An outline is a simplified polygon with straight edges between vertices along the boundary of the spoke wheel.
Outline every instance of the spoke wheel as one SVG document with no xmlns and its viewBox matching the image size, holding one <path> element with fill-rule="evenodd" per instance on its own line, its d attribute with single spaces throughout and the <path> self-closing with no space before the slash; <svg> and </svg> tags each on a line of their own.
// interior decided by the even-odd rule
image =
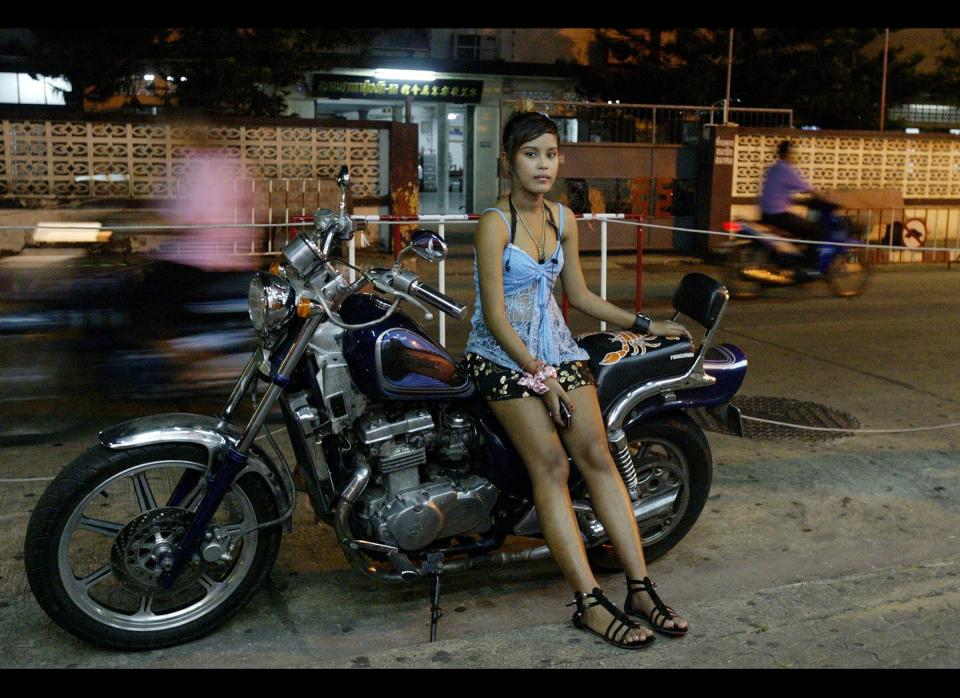
<svg viewBox="0 0 960 698">
<path fill-rule="evenodd" d="M 160 588 L 157 580 L 172 561 L 172 555 L 204 494 L 206 450 L 184 444 L 166 444 L 119 451 L 95 447 L 70 464 L 44 493 L 29 523 L 25 548 L 25 560 L 31 589 L 45 611 L 62 627 L 84 639 L 115 648 L 144 649 L 174 645 L 204 635 L 239 610 L 252 595 L 273 564 L 281 536 L 279 526 L 254 531 L 256 523 L 276 518 L 276 507 L 268 491 L 255 475 L 236 480 L 208 526 L 208 535 L 224 550 L 228 541 L 235 544 L 232 553 L 208 560 L 200 554 L 188 563 L 171 590 Z"/>
<path fill-rule="evenodd" d="M 669 509 L 638 521 L 646 561 L 650 562 L 662 556 L 684 537 L 699 517 L 708 496 L 712 479 L 712 454 L 702 430 L 684 413 L 677 413 L 650 420 L 627 430 L 629 447 L 638 476 L 638 488 L 641 500 L 675 493 L 676 497 Z M 598 571 L 621 571 L 622 566 L 612 546 L 607 543 L 587 550 L 592 566 Z"/>
</svg>

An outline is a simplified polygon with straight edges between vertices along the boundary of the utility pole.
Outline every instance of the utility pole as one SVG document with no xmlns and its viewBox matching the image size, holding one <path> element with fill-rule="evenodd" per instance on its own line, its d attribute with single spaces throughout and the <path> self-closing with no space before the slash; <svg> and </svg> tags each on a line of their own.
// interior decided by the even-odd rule
<svg viewBox="0 0 960 698">
<path fill-rule="evenodd" d="M 729 31 L 728 60 L 728 64 L 726 88 L 726 94 L 724 102 L 723 123 L 726 124 L 728 123 L 729 108 L 731 92 L 733 49 L 734 30 L 732 27 Z"/>
<path fill-rule="evenodd" d="M 882 90 L 881 98 L 880 119 L 880 124 L 879 131 L 884 132 L 885 122 L 886 92 L 887 83 L 888 61 L 889 39 L 889 27 L 885 31 L 883 63 Z"/>
</svg>

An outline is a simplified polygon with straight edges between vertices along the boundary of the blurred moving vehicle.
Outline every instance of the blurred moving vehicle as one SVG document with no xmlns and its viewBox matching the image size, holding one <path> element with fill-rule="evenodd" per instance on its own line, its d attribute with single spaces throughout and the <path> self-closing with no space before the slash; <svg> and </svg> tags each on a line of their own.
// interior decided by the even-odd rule
<svg viewBox="0 0 960 698">
<path fill-rule="evenodd" d="M 852 235 L 849 221 L 836 214 L 838 204 L 816 197 L 812 197 L 803 203 L 810 209 L 810 217 L 822 225 L 822 242 L 814 246 L 781 239 L 795 237 L 778 228 L 753 221 L 735 220 L 723 224 L 726 231 L 750 237 L 735 238 L 723 245 L 719 251 L 726 259 L 725 284 L 735 298 L 747 298 L 759 295 L 767 288 L 799 285 L 822 279 L 826 281 L 832 293 L 839 297 L 853 297 L 861 295 L 866 289 L 872 272 L 863 248 L 846 246 L 861 241 Z"/>
<path fill-rule="evenodd" d="M 247 319 L 248 272 L 202 270 L 183 264 L 123 253 L 104 247 L 28 248 L 19 255 L 0 259 L 0 444 L 35 439 L 67 431 L 91 419 L 113 401 L 162 400 L 181 397 L 226 396 L 258 340 Z"/>
</svg>

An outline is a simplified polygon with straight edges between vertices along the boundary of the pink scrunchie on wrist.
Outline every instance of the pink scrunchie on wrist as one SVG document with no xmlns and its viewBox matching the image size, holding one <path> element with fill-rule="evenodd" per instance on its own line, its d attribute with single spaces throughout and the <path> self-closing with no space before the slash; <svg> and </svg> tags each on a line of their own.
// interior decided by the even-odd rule
<svg viewBox="0 0 960 698">
<path fill-rule="evenodd" d="M 518 384 L 529 388 L 540 396 L 549 391 L 549 387 L 544 383 L 544 379 L 557 379 L 557 374 L 556 369 L 551 366 L 544 366 L 535 374 L 524 372 L 523 376 L 518 380 Z"/>
</svg>

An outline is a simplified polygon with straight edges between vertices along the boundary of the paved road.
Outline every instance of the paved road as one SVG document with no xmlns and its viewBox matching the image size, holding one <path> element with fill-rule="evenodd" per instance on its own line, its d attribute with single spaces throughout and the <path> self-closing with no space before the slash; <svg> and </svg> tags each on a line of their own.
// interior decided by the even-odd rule
<svg viewBox="0 0 960 698">
<path fill-rule="evenodd" d="M 752 667 L 960 667 L 960 545 L 960 428 L 892 434 L 874 433 L 825 440 L 745 439 L 709 433 L 716 471 L 711 497 L 699 522 L 679 547 L 650 567 L 666 601 L 685 612 L 694 630 L 679 642 L 663 638 L 642 654 L 617 651 L 569 624 L 568 591 L 552 560 L 446 577 L 439 643 L 429 644 L 427 586 L 375 588 L 349 570 L 327 527 L 315 525 L 304 500 L 269 583 L 241 615 L 210 636 L 185 646 L 150 653 L 122 654 L 103 651 L 75 640 L 49 621 L 29 595 L 22 566 L 22 538 L 27 518 L 45 482 L 3 482 L 0 499 L 0 666 L 55 667 Z M 851 301 L 833 299 L 820 287 L 731 305 L 720 340 L 740 345 L 751 360 L 742 398 L 766 396 L 815 402 L 854 417 L 864 428 L 914 428 L 959 421 L 960 269 L 879 270 L 867 296 Z M 76 435 L 39 445 L 0 449 L 0 478 L 50 477 L 90 442 L 90 436 Z M 651 265 L 645 279 L 646 303 L 655 316 L 666 316 L 669 296 L 687 265 Z M 610 297 L 629 298 L 633 281 L 628 259 L 613 264 Z M 450 293 L 464 297 L 469 271 L 452 263 Z M 602 575 L 601 582 L 619 601 L 624 583 L 618 575 Z M 463 331 L 451 331 L 450 348 L 457 352 Z M 573 316 L 576 331 L 590 327 Z"/>
</svg>

